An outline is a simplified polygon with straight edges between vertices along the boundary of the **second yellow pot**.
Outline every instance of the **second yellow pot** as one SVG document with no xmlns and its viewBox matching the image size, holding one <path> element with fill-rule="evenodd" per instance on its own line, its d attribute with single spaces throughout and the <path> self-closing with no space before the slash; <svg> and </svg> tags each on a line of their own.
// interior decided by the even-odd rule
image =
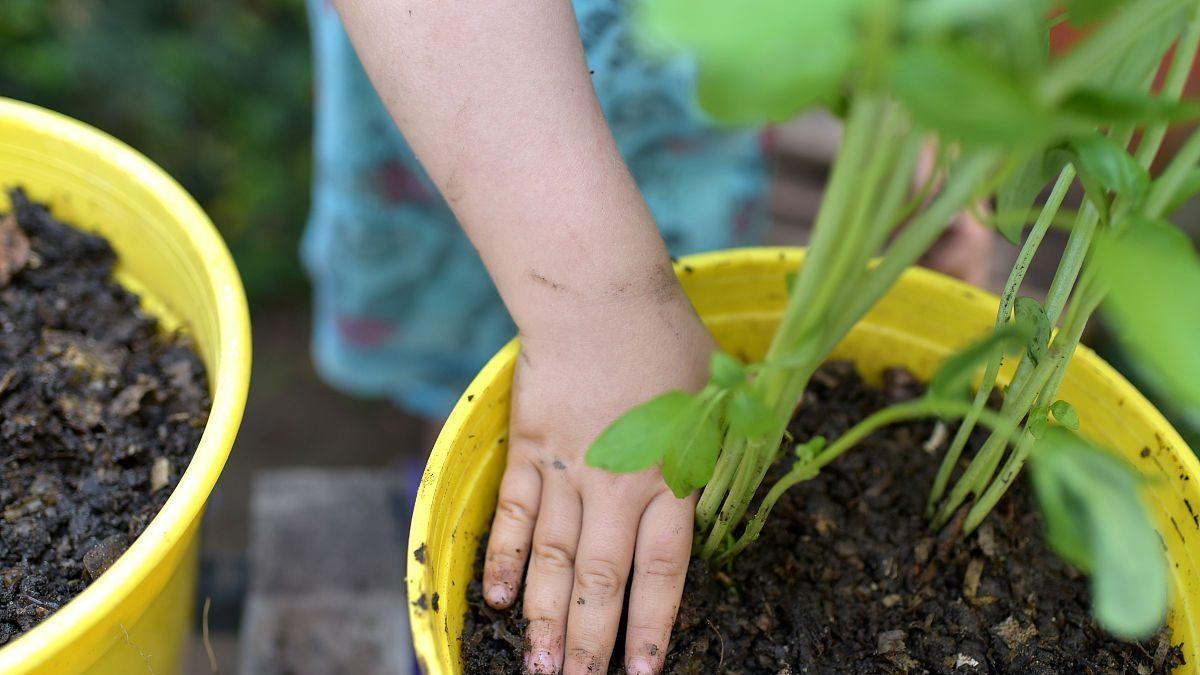
<svg viewBox="0 0 1200 675">
<path fill-rule="evenodd" d="M 418 656 L 427 674 L 461 674 L 459 651 L 465 608 L 465 589 L 471 580 L 479 539 L 489 526 L 505 459 L 510 387 L 517 346 L 514 342 L 498 353 L 480 373 L 454 409 L 437 442 L 422 479 L 411 529 L 408 587 L 412 626 Z M 1126 380 L 1086 348 L 1081 348 L 1071 364 L 1061 394 L 1077 407 L 1084 435 L 1122 456 L 1150 478 L 1147 498 L 1169 558 L 1173 589 L 1169 620 L 1176 642 L 1182 642 L 1187 664 L 1179 675 L 1196 675 L 1200 634 L 1200 521 L 1188 506 L 1200 509 L 1200 464 L 1172 427 Z M 911 269 L 835 351 L 834 358 L 851 359 L 868 379 L 876 380 L 885 368 L 902 365 L 922 379 L 931 377 L 946 357 L 992 329 L 997 309 L 997 298 L 936 273 Z M 752 359 L 762 357 L 786 303 L 785 276 L 804 259 L 801 249 L 747 249 L 685 257 L 676 268 L 696 308 L 725 351 Z M 417 602 L 437 595 L 437 604 Z"/>
</svg>

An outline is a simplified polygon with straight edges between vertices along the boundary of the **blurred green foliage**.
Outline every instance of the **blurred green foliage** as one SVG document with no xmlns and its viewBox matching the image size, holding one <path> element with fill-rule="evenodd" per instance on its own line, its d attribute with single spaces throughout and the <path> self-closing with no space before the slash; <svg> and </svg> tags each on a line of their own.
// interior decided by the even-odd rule
<svg viewBox="0 0 1200 675">
<path fill-rule="evenodd" d="M 308 208 L 311 122 L 311 80 L 308 32 L 303 0 L 108 0 L 0 0 L 0 94 L 41 105 L 90 123 L 127 142 L 164 167 L 197 198 L 221 230 L 234 253 L 253 303 L 284 298 L 303 292 L 304 279 L 298 259 L 298 240 Z"/>
</svg>

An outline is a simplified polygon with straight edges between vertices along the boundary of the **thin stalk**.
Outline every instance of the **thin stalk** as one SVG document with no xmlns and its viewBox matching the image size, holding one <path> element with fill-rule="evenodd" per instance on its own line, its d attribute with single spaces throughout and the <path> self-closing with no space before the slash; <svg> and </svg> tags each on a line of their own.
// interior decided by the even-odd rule
<svg viewBox="0 0 1200 675">
<path fill-rule="evenodd" d="M 1039 91 L 1040 97 L 1044 102 L 1053 103 L 1060 101 L 1074 89 L 1087 82 L 1098 68 L 1124 52 L 1125 48 L 1135 43 L 1147 32 L 1160 23 L 1171 18 L 1173 14 L 1187 5 L 1192 0 L 1145 0 L 1127 4 L 1090 36 L 1052 65 L 1040 84 Z"/>
<path fill-rule="evenodd" d="M 1197 3 L 1184 34 L 1177 43 L 1175 52 L 1159 96 L 1165 100 L 1178 101 L 1181 97 L 1194 63 L 1200 43 L 1200 3 Z M 1150 125 L 1145 129 L 1135 157 L 1139 164 L 1146 169 L 1150 169 L 1160 149 L 1170 122 L 1164 120 Z"/>
<path fill-rule="evenodd" d="M 790 471 L 775 484 L 764 498 L 755 515 L 748 521 L 745 531 L 735 544 L 722 555 L 722 559 L 735 556 L 758 537 L 765 521 L 774 505 L 785 492 L 795 485 L 814 476 L 824 467 L 842 455 L 879 428 L 903 421 L 933 416 L 956 417 L 968 414 L 973 410 L 968 402 L 925 398 L 888 407 L 869 416 L 843 434 L 812 461 L 807 463 L 797 462 Z M 990 411 L 985 411 L 979 416 L 983 422 L 1006 437 L 1016 430 L 1015 424 Z"/>
<path fill-rule="evenodd" d="M 893 242 L 882 258 L 856 286 L 840 315 L 829 324 L 833 327 L 825 334 L 822 349 L 826 353 L 833 348 L 883 295 L 891 288 L 902 273 L 916 262 L 919 258 L 948 226 L 952 217 L 968 202 L 977 186 L 996 165 L 997 156 L 991 152 L 978 152 L 960 159 L 949 173 L 946 185 L 926 210 L 914 219 Z"/>
<path fill-rule="evenodd" d="M 1177 192 L 1200 160 L 1200 128 L 1193 131 L 1159 178 L 1154 183 L 1146 200 L 1145 209 L 1146 215 L 1152 218 L 1160 218 L 1165 216 L 1165 210 L 1175 197 Z"/>
<path fill-rule="evenodd" d="M 1023 243 L 1017 259 L 1006 282 L 997 315 L 996 326 L 1008 324 L 1015 299 L 1034 256 L 1062 203 L 1075 175 L 1074 167 L 1070 165 L 1063 168 L 1033 227 Z M 942 497 L 967 441 L 994 388 L 1004 357 L 1000 354 L 989 360 L 980 386 L 976 393 L 971 410 L 964 418 L 941 464 L 927 503 L 927 514 L 932 515 L 937 503 Z"/>
<path fill-rule="evenodd" d="M 1042 408 L 1046 408 L 1055 396 L 1065 376 L 1068 365 L 1078 345 L 1088 320 L 1103 299 L 1105 292 L 1094 285 L 1090 274 L 1085 273 L 1079 302 L 1073 306 L 1063 331 L 1056 337 L 1055 342 L 1062 340 L 1062 344 L 1055 347 L 1053 374 L 1042 389 L 1038 398 Z M 1028 423 L 1017 446 L 1010 455 L 1000 473 L 970 510 L 964 523 L 964 532 L 973 531 L 993 509 L 1006 492 L 1023 466 L 1033 445 L 1034 439 Z"/>
<path fill-rule="evenodd" d="M 934 529 L 939 529 L 950 520 L 969 495 L 981 492 L 991 478 L 1007 444 L 1005 440 L 992 433 L 955 484 L 946 500 L 942 503 L 932 523 Z M 1006 409 L 1002 409 L 1001 415 L 1015 425 L 1023 418 L 1042 387 L 1052 374 L 1052 361 L 1044 358 L 1033 371 L 1027 382 L 1018 390 L 1010 391 L 1006 399 L 1006 404 L 1011 403 Z"/>
</svg>

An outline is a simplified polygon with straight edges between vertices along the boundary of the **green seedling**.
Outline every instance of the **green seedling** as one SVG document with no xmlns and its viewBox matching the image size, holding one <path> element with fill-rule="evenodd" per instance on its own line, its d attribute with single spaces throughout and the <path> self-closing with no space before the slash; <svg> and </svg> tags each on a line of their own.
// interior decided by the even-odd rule
<svg viewBox="0 0 1200 675">
<path fill-rule="evenodd" d="M 723 353 L 714 354 L 709 384 L 699 393 L 670 392 L 628 412 L 599 437 L 588 453 L 588 463 L 614 471 L 636 471 L 660 464 L 666 483 L 681 497 L 698 489 L 696 554 L 728 562 L 756 539 L 772 506 L 787 489 L 814 476 L 876 428 L 927 415 L 961 421 L 929 493 L 929 519 L 935 529 L 955 520 L 969 533 L 984 520 L 1028 462 L 1052 547 L 1092 577 L 1095 617 L 1115 635 L 1142 638 L 1157 629 L 1166 613 L 1167 577 L 1161 546 L 1140 498 L 1135 471 L 1084 440 L 1086 421 L 1057 393 L 1087 322 L 1101 304 L 1137 355 L 1159 372 L 1165 390 L 1200 410 L 1200 363 L 1194 344 L 1200 325 L 1200 258 L 1167 217 L 1200 188 L 1200 133 L 1192 135 L 1161 175 L 1150 174 L 1169 122 L 1197 116 L 1197 105 L 1179 100 L 1200 41 L 1200 4 L 1195 0 L 1069 0 L 1063 7 L 1040 0 L 645 0 L 640 16 L 647 47 L 692 59 L 698 68 L 700 100 L 713 115 L 737 124 L 779 120 L 820 105 L 845 118 L 845 137 L 829 180 L 804 265 L 785 281 L 789 302 L 764 360 L 746 365 Z M 784 432 L 810 378 L 850 329 L 939 237 L 955 214 L 989 198 L 997 205 L 993 225 L 1021 248 L 1002 295 L 994 332 L 946 361 L 922 398 L 879 410 L 836 439 L 796 439 L 794 454 L 780 453 Z M 1071 234 L 1045 301 L 1017 296 L 1048 227 L 1067 224 Z M 1087 37 L 1061 56 L 1048 54 L 1049 27 L 1063 19 L 1085 26 Z M 930 145 L 938 149 L 932 177 L 915 196 L 910 191 L 918 155 Z M 756 505 L 753 498 L 772 465 L 783 460 L 791 466 Z M 998 411 L 987 407 L 1006 359 L 1015 364 Z M 991 433 L 974 457 L 963 457 L 967 438 L 979 423 Z M 1061 209 L 1068 190 L 1077 182 L 1085 191 L 1083 206 L 1071 215 Z M 1151 88 L 1171 46 L 1175 50 L 1160 88 Z M 971 396 L 971 381 L 982 369 L 982 379 Z"/>
</svg>

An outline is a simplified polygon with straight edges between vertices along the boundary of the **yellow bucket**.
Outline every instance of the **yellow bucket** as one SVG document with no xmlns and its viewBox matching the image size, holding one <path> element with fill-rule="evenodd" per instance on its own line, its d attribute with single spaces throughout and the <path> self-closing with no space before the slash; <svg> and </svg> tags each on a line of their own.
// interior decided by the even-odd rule
<svg viewBox="0 0 1200 675">
<path fill-rule="evenodd" d="M 518 347 L 514 341 L 488 362 L 453 410 L 435 446 L 422 479 L 411 527 L 408 590 L 415 647 L 427 674 L 461 674 L 460 650 L 466 590 L 472 574 L 480 535 L 489 527 L 505 459 L 511 377 Z M 1200 464 L 1174 429 L 1126 380 L 1090 351 L 1082 347 L 1070 367 L 1061 391 L 1077 408 L 1085 435 L 1120 454 L 1153 479 L 1147 496 L 1171 563 L 1173 598 L 1169 621 L 1188 663 L 1179 673 L 1198 674 L 1200 632 Z M 929 378 L 948 355 L 992 329 L 999 300 L 970 286 L 930 271 L 911 269 L 838 347 L 833 358 L 853 360 L 865 376 L 876 381 L 885 367 L 902 365 L 921 378 Z M 725 351 L 749 358 L 762 357 L 786 303 L 785 275 L 803 261 L 803 249 L 738 249 L 684 258 L 675 268 L 699 313 Z M 437 604 L 415 602 L 422 596 L 430 598 L 437 594 Z"/>
<path fill-rule="evenodd" d="M 7 675 L 70 675 L 85 673 L 118 675 L 179 673 L 187 638 L 195 620 L 195 587 L 199 547 L 198 528 L 206 501 L 230 452 L 244 409 L 250 369 L 250 337 L 248 312 L 241 282 L 224 243 L 197 203 L 165 173 L 133 149 L 86 125 L 34 106 L 0 98 L 0 188 L 21 185 L 34 200 L 47 202 L 57 217 L 107 237 L 119 255 L 118 279 L 143 296 L 144 305 L 169 328 L 181 327 L 193 337 L 209 373 L 213 407 L 194 459 L 160 513 L 129 549 L 90 587 L 27 634 L 0 649 L 0 673 Z M 0 212 L 9 209 L 7 197 L 2 196 Z"/>
</svg>

